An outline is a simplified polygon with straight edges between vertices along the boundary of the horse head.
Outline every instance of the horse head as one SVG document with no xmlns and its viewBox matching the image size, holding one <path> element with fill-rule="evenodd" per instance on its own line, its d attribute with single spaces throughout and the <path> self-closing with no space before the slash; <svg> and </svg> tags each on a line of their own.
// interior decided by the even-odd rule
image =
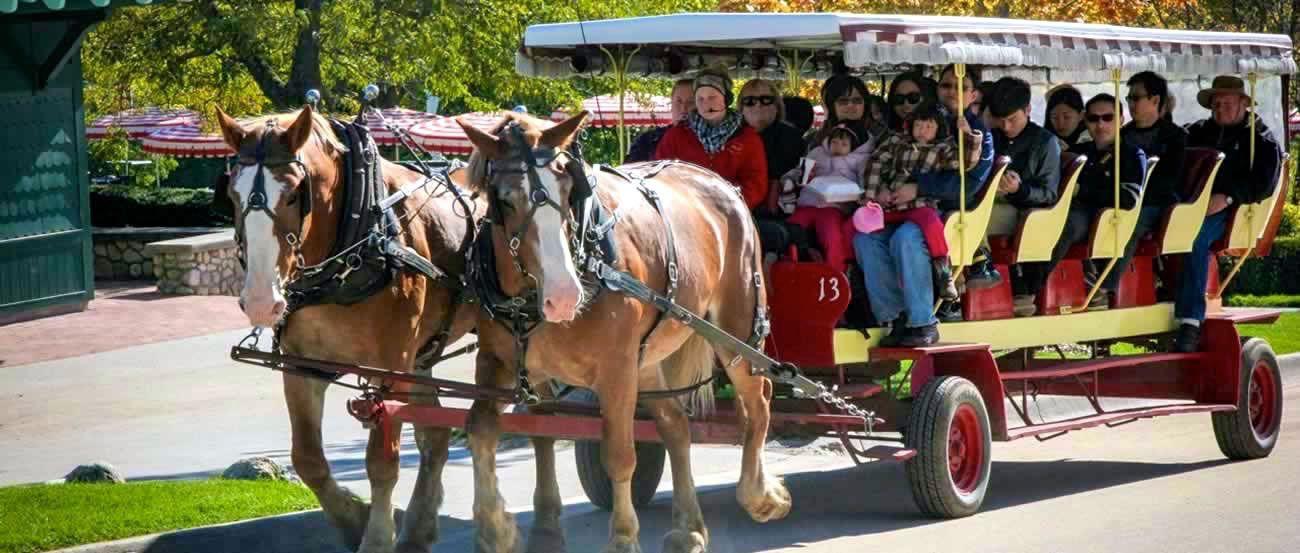
<svg viewBox="0 0 1300 553">
<path fill-rule="evenodd" d="M 326 120 L 305 106 L 300 112 L 273 116 L 262 120 L 237 121 L 218 108 L 217 116 L 225 143 L 238 154 L 238 165 L 231 177 L 227 192 L 233 205 L 237 242 L 246 273 L 239 303 L 252 325 L 270 327 L 279 322 L 288 307 L 282 286 L 305 256 L 314 256 L 314 250 L 330 247 L 330 237 L 323 245 L 306 243 L 313 224 L 332 232 L 334 226 L 320 219 L 338 216 L 329 207 L 328 189 L 338 178 L 337 160 L 344 147 L 334 139 Z M 322 205 L 323 215 L 313 215 L 312 204 Z"/>
<path fill-rule="evenodd" d="M 577 230 L 575 213 L 582 201 L 592 193 L 585 162 L 568 149 L 589 113 L 585 111 L 547 129 L 544 122 L 524 114 L 511 113 L 492 133 L 482 131 L 463 121 L 457 120 L 476 148 L 470 164 L 471 181 L 487 188 L 490 216 L 503 236 L 514 265 L 525 281 L 531 280 L 538 286 L 543 316 L 549 322 L 567 322 L 575 319 L 584 294 L 570 245 Z"/>
</svg>

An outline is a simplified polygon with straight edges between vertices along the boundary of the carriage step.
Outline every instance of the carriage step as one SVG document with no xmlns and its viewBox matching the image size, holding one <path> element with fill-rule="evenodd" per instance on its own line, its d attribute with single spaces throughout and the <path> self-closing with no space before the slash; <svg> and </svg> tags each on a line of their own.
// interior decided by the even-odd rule
<svg viewBox="0 0 1300 553">
<path fill-rule="evenodd" d="M 862 451 L 857 452 L 858 457 L 863 457 L 886 461 L 896 461 L 900 462 L 909 460 L 916 456 L 916 450 L 902 447 L 885 445 L 874 445 Z"/>
<path fill-rule="evenodd" d="M 1229 404 L 1177 404 L 1125 409 L 1063 420 L 1014 428 L 1007 430 L 1007 441 L 1032 436 L 1042 441 L 1063 435 L 1068 432 L 1102 425 L 1117 426 L 1139 420 L 1173 415 L 1235 411 L 1237 406 Z"/>
</svg>

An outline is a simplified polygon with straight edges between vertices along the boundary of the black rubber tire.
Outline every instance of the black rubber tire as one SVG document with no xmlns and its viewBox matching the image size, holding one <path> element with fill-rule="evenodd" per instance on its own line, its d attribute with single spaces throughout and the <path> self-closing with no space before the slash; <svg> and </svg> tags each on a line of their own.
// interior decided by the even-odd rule
<svg viewBox="0 0 1300 553">
<path fill-rule="evenodd" d="M 938 518 L 955 518 L 968 516 L 978 512 L 987 491 L 991 469 L 991 431 L 986 408 L 982 396 L 974 384 L 964 378 L 952 376 L 940 376 L 929 381 L 914 401 L 908 418 L 907 431 L 904 435 L 906 447 L 916 450 L 917 455 L 905 464 L 914 501 L 924 514 Z M 980 461 L 973 471 L 976 480 L 972 490 L 962 492 L 955 483 L 949 468 L 949 432 L 955 416 L 963 406 L 969 406 L 973 413 L 973 422 L 978 425 L 979 439 L 983 447 Z"/>
<path fill-rule="evenodd" d="M 576 441 L 574 451 L 577 470 L 581 486 L 592 504 L 605 511 L 612 511 L 612 482 L 609 478 L 602 461 L 601 444 L 597 441 Z M 666 456 L 666 450 L 661 443 L 636 443 L 636 468 L 633 475 L 632 484 L 633 505 L 638 508 L 647 505 L 653 498 L 663 475 Z M 583 387 L 569 392 L 563 396 L 564 400 L 598 406 L 598 399 L 594 392 Z"/>
<path fill-rule="evenodd" d="M 1283 402 L 1282 380 L 1277 359 L 1269 344 L 1264 339 L 1252 338 L 1243 343 L 1239 373 L 1239 393 L 1236 411 L 1212 413 L 1212 423 L 1217 442 L 1221 450 L 1229 459 L 1240 460 L 1268 457 L 1276 444 L 1280 431 Z M 1271 387 L 1272 396 L 1276 401 L 1271 407 L 1272 418 L 1266 433 L 1262 434 L 1254 427 L 1250 418 L 1250 384 L 1257 365 L 1262 367 L 1271 374 L 1271 382 L 1266 385 Z"/>
<path fill-rule="evenodd" d="M 592 504 L 605 511 L 612 510 L 613 494 L 611 482 L 601 460 L 601 443 L 594 441 L 577 441 L 574 451 L 579 479 L 584 492 Z M 653 499 L 663 475 L 666 456 L 666 450 L 662 444 L 637 442 L 635 446 L 636 450 L 636 466 L 631 483 L 633 504 L 637 508 L 644 507 Z"/>
</svg>

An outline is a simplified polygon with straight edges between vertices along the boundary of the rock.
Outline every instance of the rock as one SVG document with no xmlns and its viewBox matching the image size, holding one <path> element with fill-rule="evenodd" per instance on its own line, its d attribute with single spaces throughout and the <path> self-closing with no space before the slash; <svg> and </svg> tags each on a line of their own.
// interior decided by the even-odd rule
<svg viewBox="0 0 1300 553">
<path fill-rule="evenodd" d="M 186 286 L 176 286 L 173 290 L 174 293 L 179 294 L 190 295 L 194 295 L 195 293 L 194 289 L 190 287 Z"/>
<path fill-rule="evenodd" d="M 137 263 L 132 263 L 129 267 L 129 273 L 133 278 L 137 278 L 141 277 L 143 273 L 142 269 L 141 264 Z"/>
<path fill-rule="evenodd" d="M 107 256 L 107 246 L 102 243 L 98 243 L 93 246 L 94 255 L 98 256 Z"/>
<path fill-rule="evenodd" d="M 147 260 L 141 264 L 141 270 L 144 275 L 152 275 L 156 276 L 153 263 Z"/>
<path fill-rule="evenodd" d="M 182 282 L 187 286 L 193 287 L 200 284 L 202 276 L 198 269 L 190 269 L 185 275 Z"/>
<path fill-rule="evenodd" d="M 112 277 L 112 262 L 105 258 L 97 257 L 94 262 L 94 273 L 96 278 L 108 279 Z"/>
<path fill-rule="evenodd" d="M 114 483 L 116 484 L 125 483 L 125 479 L 120 474 L 113 466 L 105 462 L 98 462 L 91 464 L 78 466 L 65 476 L 65 482 L 70 483 Z"/>
<path fill-rule="evenodd" d="M 127 264 L 123 262 L 116 262 L 116 261 L 112 263 L 112 273 L 114 278 L 117 278 L 125 276 L 129 274 L 129 268 Z"/>
<path fill-rule="evenodd" d="M 144 260 L 144 258 L 138 251 L 131 249 L 127 249 L 123 254 L 122 258 L 124 262 L 131 263 L 138 263 Z"/>
<path fill-rule="evenodd" d="M 107 247 L 107 253 L 110 259 L 116 261 L 120 259 L 122 255 L 122 251 L 117 242 L 110 242 Z"/>
<path fill-rule="evenodd" d="M 235 462 L 222 473 L 222 478 L 244 480 L 273 480 L 296 481 L 296 477 L 284 466 L 267 457 L 251 457 Z"/>
</svg>

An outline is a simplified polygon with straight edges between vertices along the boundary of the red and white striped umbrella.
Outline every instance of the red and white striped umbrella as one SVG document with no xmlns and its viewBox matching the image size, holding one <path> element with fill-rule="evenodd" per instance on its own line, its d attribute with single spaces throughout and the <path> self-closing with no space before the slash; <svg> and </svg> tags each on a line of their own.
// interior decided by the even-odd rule
<svg viewBox="0 0 1300 553">
<path fill-rule="evenodd" d="M 1300 133 L 1300 110 L 1294 110 L 1289 114 L 1287 126 L 1290 133 Z"/>
<path fill-rule="evenodd" d="M 439 117 L 434 120 L 424 122 L 411 127 L 408 131 L 416 145 L 427 151 L 453 155 L 467 155 L 473 152 L 473 145 L 453 117 Z M 473 126 L 489 133 L 504 117 L 504 113 L 499 112 L 489 113 L 476 112 L 457 116 Z"/>
<path fill-rule="evenodd" d="M 648 97 L 626 94 L 623 101 L 624 122 L 625 126 L 642 127 L 667 125 L 671 123 L 671 98 L 662 96 L 652 96 Z M 589 125 L 593 127 L 618 127 L 619 101 L 618 94 L 597 96 L 585 99 L 582 104 L 582 109 L 590 112 Z M 550 116 L 553 121 L 562 121 L 572 115 L 566 110 L 555 110 Z"/>
<path fill-rule="evenodd" d="M 824 107 L 816 104 L 813 107 L 814 115 L 813 128 L 820 128 L 825 123 L 826 115 Z"/>
<path fill-rule="evenodd" d="M 193 111 L 184 109 L 176 110 L 152 107 L 125 111 L 100 117 L 86 126 L 87 139 L 102 139 L 108 136 L 112 128 L 122 128 L 131 138 L 139 138 L 161 129 L 175 127 L 198 126 L 202 116 Z"/>
<path fill-rule="evenodd" d="M 384 120 L 388 125 L 401 129 L 408 129 L 423 122 L 438 119 L 435 114 L 396 107 L 380 110 Z M 397 136 L 385 126 L 373 112 L 366 111 L 365 123 L 376 143 L 382 145 L 394 145 L 399 143 Z"/>
<path fill-rule="evenodd" d="M 205 133 L 195 126 L 181 126 L 160 129 L 141 138 L 142 150 L 149 153 L 175 156 L 180 157 L 222 157 L 234 155 L 234 151 L 229 148 L 220 134 Z"/>
</svg>

